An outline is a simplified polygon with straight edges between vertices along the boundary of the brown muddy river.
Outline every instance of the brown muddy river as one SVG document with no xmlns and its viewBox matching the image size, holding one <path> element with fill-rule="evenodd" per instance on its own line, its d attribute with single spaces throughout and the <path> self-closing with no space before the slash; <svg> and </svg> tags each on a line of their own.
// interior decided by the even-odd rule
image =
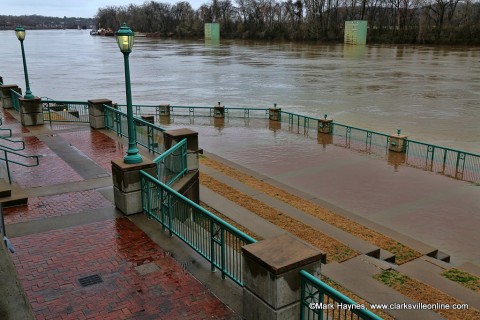
<svg viewBox="0 0 480 320">
<path fill-rule="evenodd" d="M 205 44 L 201 41 L 183 41 L 160 39 L 137 38 L 130 60 L 133 97 L 134 104 L 159 104 L 211 106 L 220 101 L 227 106 L 250 107 L 270 107 L 275 103 L 284 110 L 320 117 L 325 113 L 338 122 L 391 134 L 400 127 L 410 138 L 480 154 L 480 62 L 480 47 L 383 46 L 357 46 L 222 41 L 220 45 Z M 61 100 L 83 100 L 99 98 L 108 98 L 120 103 L 125 102 L 124 89 L 123 58 L 113 38 L 89 36 L 88 31 L 68 30 L 27 31 L 25 45 L 31 89 L 34 94 Z M 0 31 L 1 52 L 0 73 L 6 83 L 13 83 L 25 88 L 20 47 L 13 31 Z"/>
</svg>

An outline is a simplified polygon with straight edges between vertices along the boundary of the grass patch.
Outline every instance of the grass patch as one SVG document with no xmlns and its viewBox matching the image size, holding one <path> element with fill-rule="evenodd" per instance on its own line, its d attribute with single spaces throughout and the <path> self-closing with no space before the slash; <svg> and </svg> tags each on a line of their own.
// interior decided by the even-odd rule
<svg viewBox="0 0 480 320">
<path fill-rule="evenodd" d="M 392 270 L 386 270 L 381 273 L 373 277 L 378 280 L 409 298 L 413 300 L 427 304 L 433 304 L 438 303 L 447 304 L 451 306 L 455 304 L 461 304 L 464 303 L 426 284 L 399 273 L 399 272 Z M 474 308 L 470 307 L 468 309 L 464 310 L 443 309 L 433 310 L 445 318 L 452 320 L 480 319 L 480 311 Z"/>
<path fill-rule="evenodd" d="M 420 253 L 380 233 L 366 227 L 347 218 L 341 216 L 329 210 L 312 203 L 300 197 L 291 194 L 281 189 L 248 175 L 210 158 L 202 157 L 200 160 L 202 164 L 212 168 L 226 175 L 268 195 L 284 202 L 298 209 L 332 225 L 366 241 L 392 253 L 396 255 L 396 263 L 401 264 L 420 257 Z"/>
<path fill-rule="evenodd" d="M 358 255 L 358 253 L 341 242 L 289 216 L 284 214 L 278 210 L 269 206 L 264 203 L 253 198 L 221 182 L 206 174 L 200 173 L 200 180 L 202 185 L 219 194 L 233 202 L 247 209 L 260 217 L 289 232 L 299 238 L 313 245 L 327 254 L 327 262 L 336 261 L 343 261 Z"/>
<path fill-rule="evenodd" d="M 454 281 L 472 290 L 480 293 L 480 277 L 476 276 L 464 271 L 454 268 L 452 268 L 442 273 L 442 275 L 450 280 Z"/>
</svg>

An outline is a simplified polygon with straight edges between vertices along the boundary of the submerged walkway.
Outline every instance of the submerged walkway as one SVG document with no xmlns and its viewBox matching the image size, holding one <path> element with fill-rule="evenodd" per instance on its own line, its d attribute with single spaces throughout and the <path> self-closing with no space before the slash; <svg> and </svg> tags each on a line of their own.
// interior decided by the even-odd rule
<svg viewBox="0 0 480 320">
<path fill-rule="evenodd" d="M 374 156 L 337 146 L 314 134 L 306 138 L 302 133 L 289 132 L 288 124 L 274 123 L 257 119 L 226 119 L 224 123 L 201 118 L 175 117 L 173 122 L 167 126 L 173 128 L 188 126 L 199 133 L 199 140 L 202 148 L 259 174 L 270 183 L 289 187 L 301 192 L 307 197 L 321 199 L 321 205 L 362 224 L 384 233 L 416 239 L 451 256 L 451 264 L 458 265 L 471 262 L 480 265 L 480 231 L 480 186 L 419 169 L 409 167 Z"/>
<path fill-rule="evenodd" d="M 112 203 L 111 159 L 123 157 L 123 145 L 99 131 L 91 131 L 88 126 L 57 126 L 50 130 L 49 126 L 23 128 L 7 111 L 3 111 L 5 127 L 13 128 L 14 135 L 24 137 L 26 148 L 24 154 L 41 154 L 40 166 L 29 168 L 12 166 L 13 180 L 23 187 L 29 198 L 28 205 L 4 209 L 6 230 L 16 250 L 12 256 L 23 287 L 37 319 L 237 319 L 236 314 L 187 271 L 186 267 L 174 259 L 171 252 L 164 250 L 132 221 L 140 218 L 128 218 L 119 213 Z"/>
</svg>

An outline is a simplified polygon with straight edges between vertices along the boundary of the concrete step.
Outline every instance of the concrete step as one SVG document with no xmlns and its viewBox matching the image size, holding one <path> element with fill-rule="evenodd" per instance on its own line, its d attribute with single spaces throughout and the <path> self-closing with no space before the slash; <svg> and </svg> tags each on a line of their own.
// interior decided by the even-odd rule
<svg viewBox="0 0 480 320">
<path fill-rule="evenodd" d="M 416 303 L 416 302 L 373 278 L 374 275 L 379 274 L 382 270 L 389 269 L 387 263 L 365 255 L 361 255 L 341 263 L 333 262 L 322 267 L 322 274 L 333 280 L 353 293 L 361 297 L 370 303 L 380 304 L 405 303 Z M 438 314 L 429 310 L 399 310 L 389 309 L 384 311 L 396 319 L 413 319 L 432 320 L 445 319 Z"/>
<path fill-rule="evenodd" d="M 5 196 L 0 198 L 0 202 L 3 206 L 4 208 L 9 207 L 27 204 L 28 202 L 28 197 L 24 190 L 17 184 L 13 181 L 11 185 L 11 192 L 9 196 Z"/>
<path fill-rule="evenodd" d="M 274 208 L 289 216 L 318 230 L 325 234 L 334 238 L 360 253 L 364 254 L 393 263 L 395 262 L 395 255 L 355 236 L 349 233 L 327 223 L 284 202 L 269 196 L 221 173 L 209 167 L 201 165 L 200 170 L 205 173 L 245 194 Z"/>
<path fill-rule="evenodd" d="M 396 270 L 412 278 L 416 279 L 433 287 L 477 309 L 480 309 L 480 294 L 442 276 L 441 273 L 448 269 L 452 268 L 454 266 L 443 263 L 438 263 L 438 260 L 424 256 L 397 267 Z"/>
<path fill-rule="evenodd" d="M 426 254 L 426 256 L 442 261 L 449 263 L 450 261 L 450 255 L 447 254 L 443 252 L 438 250 L 435 250 L 431 252 Z"/>
<path fill-rule="evenodd" d="M 0 179 L 0 198 L 6 197 L 10 197 L 11 195 L 11 190 L 12 192 L 11 185 L 4 179 Z"/>
</svg>

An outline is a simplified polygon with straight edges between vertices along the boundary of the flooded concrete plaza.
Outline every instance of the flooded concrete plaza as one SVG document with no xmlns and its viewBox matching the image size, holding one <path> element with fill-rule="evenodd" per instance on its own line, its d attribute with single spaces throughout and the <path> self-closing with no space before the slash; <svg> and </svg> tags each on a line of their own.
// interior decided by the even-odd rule
<svg viewBox="0 0 480 320">
<path fill-rule="evenodd" d="M 173 128 L 187 126 L 199 132 L 199 145 L 206 150 L 284 184 L 321 199 L 330 204 L 352 214 L 362 221 L 369 221 L 423 242 L 452 256 L 452 264 L 461 264 L 467 261 L 480 264 L 480 253 L 478 249 L 480 221 L 480 187 L 474 184 L 397 163 L 390 158 L 373 154 L 368 154 L 338 146 L 333 138 L 329 140 L 311 131 L 309 136 L 305 136 L 302 129 L 294 128 L 290 130 L 288 124 L 275 123 L 260 119 L 227 119 L 223 121 L 206 118 L 175 117 L 172 123 L 162 125 Z"/>
</svg>

